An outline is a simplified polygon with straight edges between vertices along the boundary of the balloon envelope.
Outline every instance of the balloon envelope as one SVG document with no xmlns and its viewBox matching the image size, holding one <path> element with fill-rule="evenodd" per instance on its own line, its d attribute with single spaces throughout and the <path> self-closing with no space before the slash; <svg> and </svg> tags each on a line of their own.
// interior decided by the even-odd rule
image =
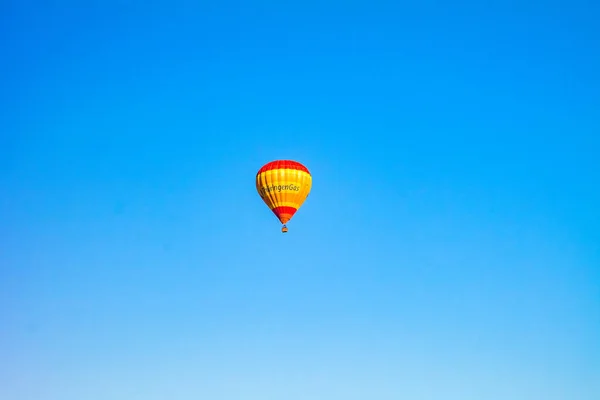
<svg viewBox="0 0 600 400">
<path fill-rule="evenodd" d="M 308 169 L 300 163 L 292 160 L 276 160 L 266 164 L 260 168 L 256 175 L 256 188 L 259 194 L 265 203 L 284 225 L 291 219 L 304 202 L 309 194 L 312 186 L 312 177 Z"/>
</svg>

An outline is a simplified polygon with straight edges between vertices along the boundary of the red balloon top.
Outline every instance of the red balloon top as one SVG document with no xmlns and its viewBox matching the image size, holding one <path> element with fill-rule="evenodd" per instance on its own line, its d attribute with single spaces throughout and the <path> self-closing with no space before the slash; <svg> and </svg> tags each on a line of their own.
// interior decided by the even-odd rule
<svg viewBox="0 0 600 400">
<path fill-rule="evenodd" d="M 276 160 L 263 165 L 257 173 L 257 175 L 261 173 L 269 170 L 280 169 L 291 169 L 300 170 L 310 174 L 309 170 L 302 164 L 298 162 L 291 160 Z"/>
</svg>

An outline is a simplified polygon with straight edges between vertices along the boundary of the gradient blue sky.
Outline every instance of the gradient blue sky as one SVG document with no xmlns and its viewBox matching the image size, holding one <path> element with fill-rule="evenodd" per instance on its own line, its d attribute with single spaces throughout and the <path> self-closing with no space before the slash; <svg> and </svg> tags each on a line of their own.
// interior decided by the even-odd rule
<svg viewBox="0 0 600 400">
<path fill-rule="evenodd" d="M 133 400 L 194 399 L 227 400 L 399 400 L 598 400 L 600 393 L 600 6 L 593 1 L 499 2 L 356 2 L 165 2 L 141 1 L 37 2 L 11 0 L 1 4 L 0 123 L 0 238 L 0 397 L 4 400 Z M 282 236 L 279 223 L 256 194 L 253 177 L 262 164 L 282 157 L 304 162 L 315 176 L 312 194 Z"/>
</svg>

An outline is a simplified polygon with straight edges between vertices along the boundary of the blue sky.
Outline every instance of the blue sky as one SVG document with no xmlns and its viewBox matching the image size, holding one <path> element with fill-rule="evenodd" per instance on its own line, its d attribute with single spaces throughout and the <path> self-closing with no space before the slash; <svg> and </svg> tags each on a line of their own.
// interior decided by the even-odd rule
<svg viewBox="0 0 600 400">
<path fill-rule="evenodd" d="M 135 0 L 81 4 L 3 1 L 0 28 L 5 63 L 0 63 L 0 180 L 2 187 L 0 210 L 0 398 L 8 400 L 300 399 L 593 400 L 600 398 L 600 172 L 600 56 L 599 7 L 591 2 L 382 2 L 159 2 Z M 282 236 L 279 223 L 254 190 L 254 175 L 263 163 L 283 157 L 303 162 L 313 173 L 313 191 Z"/>
</svg>

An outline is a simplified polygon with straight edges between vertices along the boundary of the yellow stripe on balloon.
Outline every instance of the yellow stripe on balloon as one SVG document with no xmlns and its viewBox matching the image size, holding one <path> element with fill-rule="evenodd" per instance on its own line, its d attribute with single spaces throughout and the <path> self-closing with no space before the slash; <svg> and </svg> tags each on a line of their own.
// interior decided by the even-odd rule
<svg viewBox="0 0 600 400">
<path fill-rule="evenodd" d="M 272 177 L 306 177 L 304 176 L 312 177 L 309 173 L 301 170 L 284 168 L 278 169 L 273 169 L 261 172 L 259 175 L 265 175 L 271 178 Z"/>
<path fill-rule="evenodd" d="M 257 190 L 269 208 L 273 209 L 277 207 L 293 207 L 297 209 L 302 205 L 311 190 L 312 182 L 312 178 L 310 174 L 300 170 L 294 169 L 283 168 L 281 169 L 275 169 L 264 171 L 257 175 L 256 180 L 256 186 Z"/>
<path fill-rule="evenodd" d="M 268 208 L 272 209 L 276 207 L 292 207 L 297 209 L 299 208 L 301 204 L 297 202 L 293 201 L 289 201 L 291 202 L 281 202 L 274 206 Z"/>
</svg>

